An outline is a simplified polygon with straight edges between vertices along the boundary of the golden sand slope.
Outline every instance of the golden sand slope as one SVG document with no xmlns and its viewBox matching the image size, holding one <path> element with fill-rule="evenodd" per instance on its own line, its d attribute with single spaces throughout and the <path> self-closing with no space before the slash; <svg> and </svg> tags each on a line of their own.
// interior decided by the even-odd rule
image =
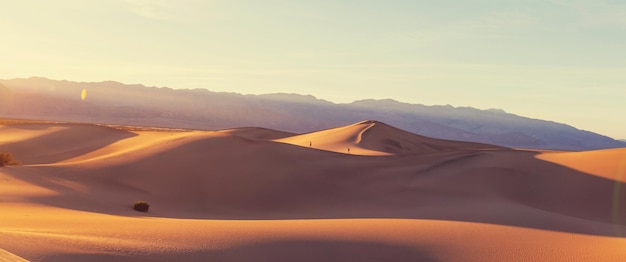
<svg viewBox="0 0 626 262">
<path fill-rule="evenodd" d="M 7 209 L 10 214 L 9 223 L 0 228 L 1 244 L 7 249 L 33 260 L 65 261 L 88 260 L 156 261 L 189 260 L 214 261 L 512 261 L 619 261 L 626 256 L 624 249 L 625 239 L 479 223 L 438 220 L 408 219 L 327 219 L 305 220 L 201 220 L 113 216 L 101 214 L 38 206 L 21 205 Z"/>
<path fill-rule="evenodd" d="M 299 135 L 264 129 L 249 128 L 219 131 L 158 131 L 122 129 L 93 125 L 46 123 L 13 124 L 0 126 L 0 151 L 10 151 L 23 165 L 0 168 L 0 248 L 27 259 L 37 261 L 170 261 L 174 260 L 247 261 L 619 261 L 626 259 L 626 190 L 622 181 L 625 149 L 572 153 L 520 151 L 479 144 L 431 139 L 409 133 L 378 122 L 368 121 L 344 127 Z M 151 204 L 150 213 L 139 213 L 129 207 L 135 200 L 146 200 Z M 350 145 L 350 155 L 342 150 Z M 0 261 L 10 254 L 0 253 Z"/>
<path fill-rule="evenodd" d="M 544 153 L 537 156 L 540 159 L 566 166 L 579 171 L 622 182 L 626 182 L 626 150 L 622 149 L 612 149 L 610 150 L 602 150 L 579 152 L 556 152 Z"/>
</svg>

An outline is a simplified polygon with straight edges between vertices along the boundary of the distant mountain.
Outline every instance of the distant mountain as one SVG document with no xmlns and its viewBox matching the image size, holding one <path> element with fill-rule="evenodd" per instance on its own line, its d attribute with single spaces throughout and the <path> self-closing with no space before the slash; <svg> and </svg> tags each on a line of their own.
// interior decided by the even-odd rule
<svg viewBox="0 0 626 262">
<path fill-rule="evenodd" d="M 154 126 L 200 129 L 219 129 L 249 126 L 256 126 L 298 133 L 319 130 L 356 122 L 367 119 L 375 119 L 417 134 L 436 138 L 493 144 L 510 147 L 570 150 L 583 150 L 626 147 L 626 142 L 616 140 L 594 133 L 577 129 L 568 125 L 514 115 L 499 109 L 481 110 L 469 107 L 433 106 L 403 103 L 393 100 L 362 100 L 347 104 L 337 104 L 306 95 L 288 94 L 244 95 L 235 93 L 213 92 L 205 89 L 181 90 L 133 85 L 110 81 L 91 83 L 51 80 L 43 78 L 0 80 L 0 116 L 6 117 L 43 119 L 131 125 Z M 83 101 L 80 96 L 83 89 L 87 90 L 87 98 Z"/>
</svg>

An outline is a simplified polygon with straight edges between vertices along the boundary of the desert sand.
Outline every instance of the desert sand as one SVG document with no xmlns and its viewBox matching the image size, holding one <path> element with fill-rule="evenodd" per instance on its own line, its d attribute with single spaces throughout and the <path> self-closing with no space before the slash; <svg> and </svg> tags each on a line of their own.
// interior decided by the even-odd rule
<svg viewBox="0 0 626 262">
<path fill-rule="evenodd" d="M 0 121 L 0 152 L 9 152 L 22 164 L 0 167 L 0 261 L 227 261 L 626 261 L 626 148 L 583 152 L 552 152 L 512 149 L 489 145 L 434 139 L 413 134 L 376 121 L 365 121 L 332 129 L 302 134 L 296 134 L 254 127 L 214 131 L 192 131 L 30 121 Z M 138 199 L 151 204 L 148 213 L 135 212 L 131 206 Z"/>
</svg>

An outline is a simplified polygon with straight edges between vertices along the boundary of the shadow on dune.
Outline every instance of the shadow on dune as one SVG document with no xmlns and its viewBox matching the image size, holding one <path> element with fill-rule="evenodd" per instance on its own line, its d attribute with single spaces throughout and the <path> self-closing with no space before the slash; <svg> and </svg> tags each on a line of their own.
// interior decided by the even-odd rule
<svg viewBox="0 0 626 262">
<path fill-rule="evenodd" d="M 237 246 L 221 250 L 189 251 L 184 253 L 166 254 L 162 254 L 157 257 L 153 255 L 127 257 L 110 254 L 67 254 L 48 257 L 43 260 L 48 262 L 61 261 L 174 261 L 290 261 L 310 262 L 325 261 L 421 261 L 427 262 L 436 260 L 430 257 L 427 252 L 421 252 L 413 248 L 387 244 L 349 241 L 342 242 L 338 241 L 308 240 L 295 240 L 294 241 L 266 242 Z"/>
<path fill-rule="evenodd" d="M 623 236 L 626 231 L 626 190 L 616 191 L 616 187 L 626 189 L 623 183 L 584 173 L 535 158 L 536 153 L 511 150 L 469 150 L 382 157 L 366 157 L 333 153 L 283 144 L 230 137 L 221 137 L 194 141 L 131 163 L 124 163 L 91 169 L 68 166 L 19 167 L 7 173 L 12 176 L 59 192 L 59 197 L 33 198 L 34 202 L 71 209 L 126 216 L 146 216 L 192 219 L 327 219 L 350 218 L 389 218 L 430 219 L 487 223 L 577 233 L 611 236 Z M 151 205 L 150 211 L 144 214 L 131 210 L 130 205 L 134 200 L 147 200 Z M 72 188 L 62 181 L 83 185 L 81 189 Z"/>
<path fill-rule="evenodd" d="M 24 165 L 35 164 L 45 164 L 54 163 L 70 159 L 97 150 L 120 140 L 136 136 L 136 134 L 131 132 L 115 129 L 107 127 L 84 124 L 56 124 L 55 127 L 64 127 L 64 129 L 26 140 L 13 143 L 7 143 L 2 145 L 2 150 L 10 152 Z M 49 124 L 31 124 L 21 125 L 17 124 L 10 127 L 15 128 L 29 130 L 43 129 L 50 126 Z"/>
</svg>

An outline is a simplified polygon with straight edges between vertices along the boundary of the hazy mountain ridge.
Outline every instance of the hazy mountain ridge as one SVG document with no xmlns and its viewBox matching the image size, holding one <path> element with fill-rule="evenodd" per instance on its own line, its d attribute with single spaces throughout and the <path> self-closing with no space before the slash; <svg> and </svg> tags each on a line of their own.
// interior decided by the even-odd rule
<svg viewBox="0 0 626 262">
<path fill-rule="evenodd" d="M 218 129 L 247 126 L 258 126 L 292 132 L 308 132 L 356 122 L 366 119 L 376 119 L 415 133 L 437 138 L 494 144 L 511 147 L 574 150 L 584 150 L 606 148 L 625 147 L 626 143 L 560 123 L 523 117 L 508 113 L 500 109 L 481 110 L 468 107 L 436 106 L 402 103 L 391 99 L 377 100 L 361 100 L 346 104 L 337 104 L 308 95 L 286 94 L 247 95 L 233 93 L 215 92 L 203 89 L 188 89 L 176 90 L 164 87 L 148 87 L 136 84 L 128 85 L 112 81 L 90 83 L 52 80 L 36 77 L 24 79 L 0 80 L 0 114 L 6 117 L 18 117 L 106 123 L 208 129 Z M 83 89 L 87 89 L 87 99 L 83 102 L 79 96 Z"/>
</svg>

